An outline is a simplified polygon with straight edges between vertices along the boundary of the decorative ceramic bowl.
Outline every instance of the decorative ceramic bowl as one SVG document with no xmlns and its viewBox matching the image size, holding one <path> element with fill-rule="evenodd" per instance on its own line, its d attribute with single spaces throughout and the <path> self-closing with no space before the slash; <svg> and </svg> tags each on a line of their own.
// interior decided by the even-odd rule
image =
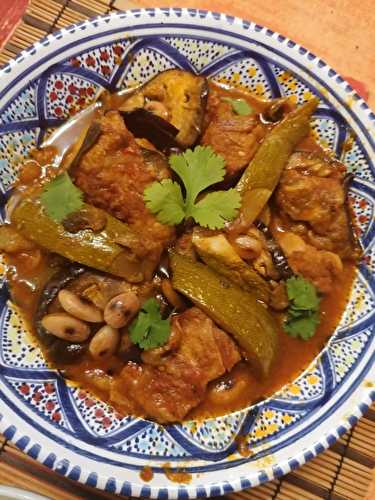
<svg viewBox="0 0 375 500">
<path fill-rule="evenodd" d="M 87 21 L 50 35 L 21 54 L 0 71 L 0 159 L 2 202 L 16 174 L 16 168 L 32 147 L 38 146 L 49 132 L 77 110 L 87 105 L 102 88 L 114 90 L 135 82 L 143 82 L 162 70 L 177 67 L 208 76 L 216 80 L 245 84 L 251 91 L 268 98 L 289 95 L 300 103 L 314 94 L 322 100 L 313 120 L 314 129 L 322 144 L 331 147 L 356 175 L 351 194 L 366 258 L 360 264 L 348 307 L 331 341 L 303 375 L 269 399 L 247 409 L 218 418 L 163 427 L 152 422 L 132 417 L 120 418 L 113 410 L 84 391 L 67 386 L 57 372 L 46 367 L 39 350 L 31 344 L 20 314 L 10 302 L 6 281 L 2 281 L 1 302 L 0 385 L 0 431 L 26 453 L 65 476 L 108 491 L 136 496 L 164 498 L 191 498 L 218 495 L 253 486 L 289 472 L 328 447 L 360 417 L 375 396 L 374 279 L 374 219 L 375 195 L 373 162 L 375 153 L 373 130 L 375 116 L 347 83 L 321 60 L 285 37 L 252 23 L 216 13 L 178 8 L 136 10 Z M 167 462 L 171 468 L 182 468 L 192 475 L 189 483 L 178 484 L 169 480 L 162 469 Z M 252 452 L 247 458 L 237 453 L 235 439 L 239 434 L 250 444 Z M 153 466 L 154 475 L 149 484 L 141 480 L 140 472 L 145 465 Z"/>
</svg>

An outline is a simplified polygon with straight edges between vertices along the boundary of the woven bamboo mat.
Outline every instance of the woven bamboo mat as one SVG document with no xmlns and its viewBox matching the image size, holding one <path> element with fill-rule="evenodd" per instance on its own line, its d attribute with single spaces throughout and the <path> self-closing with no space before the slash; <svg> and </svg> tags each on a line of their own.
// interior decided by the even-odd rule
<svg viewBox="0 0 375 500">
<path fill-rule="evenodd" d="M 328 450 L 301 468 L 279 479 L 256 488 L 228 496 L 232 500 L 249 499 L 272 500 L 363 500 L 371 482 L 375 465 L 375 404 L 352 430 L 344 436 Z M 31 0 L 27 10 L 12 36 L 0 54 L 0 64 L 4 64 L 25 48 L 47 34 L 55 30 L 96 15 L 108 13 L 112 10 L 135 7 L 136 3 L 126 0 Z M 80 499 L 95 500 L 124 498 L 98 491 L 64 478 L 46 468 L 18 450 L 0 434 L 0 484 L 12 485 L 46 495 L 54 500 L 73 500 Z M 375 493 L 367 496 L 368 500 L 375 500 Z"/>
</svg>

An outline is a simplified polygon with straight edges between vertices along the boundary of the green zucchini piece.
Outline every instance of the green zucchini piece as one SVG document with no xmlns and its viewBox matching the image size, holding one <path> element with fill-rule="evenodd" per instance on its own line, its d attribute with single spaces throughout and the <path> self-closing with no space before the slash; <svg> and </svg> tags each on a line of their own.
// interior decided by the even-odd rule
<svg viewBox="0 0 375 500">
<path fill-rule="evenodd" d="M 199 262 L 195 262 L 184 256 L 173 252 L 171 256 L 172 282 L 175 289 L 187 297 L 210 316 L 216 323 L 233 336 L 242 350 L 246 358 L 252 365 L 259 377 L 267 377 L 277 352 L 278 346 L 278 334 L 275 320 L 265 307 L 260 303 L 252 293 L 244 291 L 205 265 Z"/>
<path fill-rule="evenodd" d="M 192 239 L 193 244 L 197 252 L 203 261 L 211 268 L 245 290 L 253 293 L 261 301 L 268 303 L 270 295 L 270 291 L 268 283 L 239 256 L 223 234 L 211 236 L 203 236 L 195 232 Z"/>
<path fill-rule="evenodd" d="M 47 216 L 37 196 L 23 199 L 15 208 L 11 216 L 12 221 L 19 232 L 28 239 L 43 247 L 72 261 L 106 272 L 122 277 L 131 282 L 141 282 L 144 278 L 143 260 L 139 259 L 133 249 L 142 246 L 137 237 L 127 225 L 97 208 L 106 219 L 105 228 L 99 232 L 95 232 L 90 229 L 83 229 L 76 232 L 68 232 L 63 225 L 58 223 Z M 126 242 L 126 247 L 119 245 L 116 241 Z M 83 208 L 90 209 L 90 205 L 85 204 Z"/>
</svg>

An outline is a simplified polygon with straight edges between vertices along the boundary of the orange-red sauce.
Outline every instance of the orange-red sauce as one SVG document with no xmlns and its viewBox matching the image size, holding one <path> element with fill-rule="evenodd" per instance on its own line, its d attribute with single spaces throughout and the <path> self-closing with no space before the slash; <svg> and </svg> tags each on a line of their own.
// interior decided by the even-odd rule
<svg viewBox="0 0 375 500">
<path fill-rule="evenodd" d="M 321 300 L 321 322 L 315 335 L 307 341 L 292 338 L 280 328 L 279 333 L 279 350 L 276 360 L 267 379 L 262 381 L 256 378 L 248 364 L 241 361 L 230 373 L 211 383 L 208 388 L 206 398 L 198 407 L 191 411 L 187 418 L 204 418 L 210 416 L 216 416 L 240 409 L 269 396 L 286 384 L 296 378 L 310 363 L 322 349 L 330 337 L 338 323 L 348 300 L 356 269 L 354 265 L 346 263 L 343 271 L 330 294 Z M 39 287 L 52 273 L 53 269 L 45 257 L 36 273 L 28 272 L 25 266 L 25 258 L 23 254 L 7 258 L 12 270 L 10 281 L 14 300 L 21 306 L 26 319 L 31 323 L 39 295 Z M 100 361 L 84 359 L 73 365 L 66 365 L 66 377 L 91 390 L 104 400 L 108 398 L 109 383 L 108 374 L 117 374 L 121 369 L 122 363 L 117 357 L 112 357 L 106 360 Z M 94 369 L 98 378 L 102 378 L 102 387 L 98 387 L 98 381 L 92 376 Z"/>
<path fill-rule="evenodd" d="M 228 374 L 209 384 L 205 400 L 186 417 L 188 418 L 202 418 L 220 415 L 243 408 L 270 395 L 295 378 L 305 369 L 325 345 L 338 323 L 346 305 L 355 275 L 355 264 L 345 263 L 344 268 L 331 293 L 321 300 L 321 322 L 314 337 L 307 341 L 292 338 L 280 328 L 279 335 L 279 352 L 270 374 L 265 380 L 260 380 L 255 377 L 248 364 L 241 362 Z M 32 324 L 41 290 L 59 265 L 59 257 L 52 257 L 42 250 L 37 249 L 27 253 L 7 255 L 8 275 L 13 299 L 22 310 L 26 320 Z M 63 366 L 67 378 L 91 390 L 104 401 L 108 399 L 109 389 L 109 377 L 118 373 L 124 364 L 114 356 L 101 362 L 85 358 L 72 365 Z M 27 187 L 33 184 L 40 171 L 31 168 L 22 173 L 19 185 Z M 164 468 L 167 476 L 171 481 L 186 482 L 190 480 L 189 475 L 183 472 L 171 472 L 168 463 Z M 301 146 L 310 150 L 321 149 L 311 137 L 304 140 Z M 148 481 L 153 477 L 151 467 L 141 472 L 143 480 Z M 261 110 L 263 104 L 260 100 L 249 98 L 251 104 Z M 240 90 L 231 89 L 232 97 L 243 97 Z M 52 152 L 51 150 L 42 163 L 47 164 L 51 161 Z M 225 91 L 211 83 L 219 94 Z"/>
<path fill-rule="evenodd" d="M 139 476 L 140 474 L 140 477 L 143 481 L 148 482 L 152 480 L 154 475 L 151 467 L 149 466 L 144 466 L 141 470 Z"/>
<path fill-rule="evenodd" d="M 191 481 L 192 477 L 193 476 L 189 473 L 181 469 L 173 469 L 171 468 L 169 463 L 165 463 L 163 467 L 163 470 L 166 476 L 169 480 L 173 482 L 187 484 Z"/>
<path fill-rule="evenodd" d="M 293 338 L 287 334 L 280 328 L 279 335 L 279 351 L 275 362 L 267 379 L 262 381 L 256 378 L 247 363 L 241 362 L 228 374 L 210 384 L 205 401 L 192 411 L 189 416 L 193 418 L 204 418 L 210 416 L 216 416 L 240 409 L 271 395 L 284 385 L 293 380 L 305 369 L 322 349 L 330 337 L 338 323 L 347 303 L 355 274 L 355 266 L 351 264 L 346 264 L 343 272 L 335 284 L 333 292 L 321 300 L 321 322 L 314 336 L 307 341 Z M 222 390 L 222 397 L 215 397 L 223 387 L 232 385 L 233 389 L 243 381 L 242 390 L 225 404 L 225 393 L 230 391 Z"/>
</svg>

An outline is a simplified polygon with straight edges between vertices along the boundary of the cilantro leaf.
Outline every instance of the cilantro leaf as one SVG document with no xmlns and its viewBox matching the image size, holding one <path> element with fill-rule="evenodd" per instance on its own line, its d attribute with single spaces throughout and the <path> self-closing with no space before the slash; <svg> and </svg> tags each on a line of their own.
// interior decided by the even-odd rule
<svg viewBox="0 0 375 500">
<path fill-rule="evenodd" d="M 197 196 L 208 187 L 223 180 L 225 173 L 225 160 L 219 155 L 215 154 L 211 147 L 198 146 L 193 150 L 188 150 L 180 155 L 172 154 L 169 159 L 171 169 L 180 177 L 184 185 L 186 194 L 184 199 L 179 185 L 169 179 L 154 183 L 146 188 L 144 192 L 144 200 L 150 211 L 155 214 L 160 222 L 166 224 L 178 224 L 185 218 L 193 217 L 198 223 L 212 229 L 224 227 L 225 220 L 231 220 L 235 217 L 240 206 L 240 196 L 234 188 L 227 191 L 218 191 L 208 194 L 200 201 L 196 202 Z"/>
<path fill-rule="evenodd" d="M 147 350 L 160 346 L 166 343 L 169 338 L 171 330 L 169 319 L 163 320 L 161 317 L 159 304 L 155 298 L 149 298 L 143 305 L 140 312 L 137 317 L 132 323 L 129 328 L 130 339 L 131 339 L 133 343 L 138 344 L 142 349 Z"/>
<path fill-rule="evenodd" d="M 199 193 L 211 185 L 223 180 L 225 173 L 225 162 L 223 157 L 214 153 L 211 147 L 207 146 L 206 147 L 198 146 L 193 150 L 186 150 L 182 155 L 172 154 L 169 160 L 172 170 L 176 172 L 183 182 L 186 190 L 186 213 L 187 217 L 191 216 L 194 203 Z"/>
<path fill-rule="evenodd" d="M 193 209 L 191 214 L 198 224 L 202 226 L 208 226 L 212 229 L 218 229 L 223 228 L 226 221 L 234 218 L 241 204 L 241 196 L 235 189 L 231 189 L 223 192 L 214 192 L 207 194 L 204 198 L 194 205 Z"/>
<path fill-rule="evenodd" d="M 287 292 L 290 303 L 288 310 L 287 318 L 283 326 L 284 330 L 290 335 L 295 338 L 299 337 L 306 341 L 313 336 L 320 321 L 319 314 L 319 308 L 320 300 L 316 288 L 310 282 L 299 276 L 294 276 L 286 281 Z"/>
<path fill-rule="evenodd" d="M 310 338 L 314 336 L 316 328 L 320 322 L 319 315 L 317 311 L 309 313 L 300 317 L 288 319 L 284 325 L 284 330 L 294 338 L 300 337 L 304 340 L 308 340 Z"/>
<path fill-rule="evenodd" d="M 68 215 L 81 209 L 84 203 L 83 200 L 83 194 L 73 183 L 67 173 L 64 173 L 59 175 L 47 184 L 44 187 L 40 199 L 43 206 L 48 216 L 57 222 L 62 222 Z"/>
<path fill-rule="evenodd" d="M 242 116 L 246 116 L 250 114 L 254 113 L 254 109 L 243 99 L 237 99 L 226 97 L 224 97 L 221 99 L 230 103 L 234 112 L 239 115 Z"/>
<path fill-rule="evenodd" d="M 171 225 L 180 223 L 185 218 L 184 203 L 180 186 L 175 182 L 170 179 L 165 179 L 160 182 L 154 182 L 144 190 L 144 198 L 146 205 L 151 212 L 158 214 L 158 220 L 162 223 Z"/>
<path fill-rule="evenodd" d="M 288 298 L 293 302 L 294 309 L 308 310 L 318 308 L 320 300 L 317 293 L 316 289 L 313 284 L 301 277 L 293 277 L 289 279 L 286 282 Z"/>
</svg>

